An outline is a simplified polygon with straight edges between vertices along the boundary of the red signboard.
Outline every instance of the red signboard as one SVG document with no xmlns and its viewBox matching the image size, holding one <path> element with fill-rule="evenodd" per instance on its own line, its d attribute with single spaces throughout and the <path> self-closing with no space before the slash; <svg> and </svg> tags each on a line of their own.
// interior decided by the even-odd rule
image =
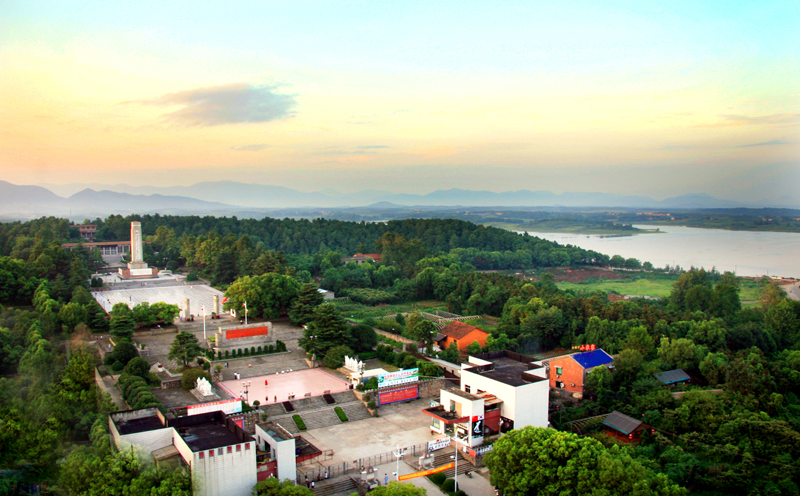
<svg viewBox="0 0 800 496">
<path fill-rule="evenodd" d="M 269 328 L 266 326 L 257 327 L 242 329 L 231 329 L 225 331 L 225 339 L 232 339 L 249 337 L 258 336 L 267 336 Z"/>
<path fill-rule="evenodd" d="M 379 394 L 379 404 L 382 405 L 394 402 L 412 399 L 416 399 L 418 396 L 418 386 L 380 393 Z"/>
</svg>

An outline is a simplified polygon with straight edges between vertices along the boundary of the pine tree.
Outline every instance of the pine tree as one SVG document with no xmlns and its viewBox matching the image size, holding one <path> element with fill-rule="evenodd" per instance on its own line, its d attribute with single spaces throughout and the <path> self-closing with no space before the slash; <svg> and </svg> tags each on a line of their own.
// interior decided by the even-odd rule
<svg viewBox="0 0 800 496">
<path fill-rule="evenodd" d="M 190 361 L 203 354 L 203 352 L 196 337 L 190 333 L 182 331 L 178 333 L 170 347 L 168 358 L 171 359 L 183 361 L 184 366 L 187 366 Z"/>
<path fill-rule="evenodd" d="M 120 339 L 129 340 L 133 337 L 134 321 L 131 309 L 125 303 L 116 303 L 111 312 L 110 333 Z"/>
<path fill-rule="evenodd" d="M 300 346 L 304 348 L 308 354 L 316 354 L 317 358 L 322 359 L 330 348 L 341 345 L 349 345 L 351 340 L 349 328 L 345 320 L 332 303 L 326 303 L 318 306 L 314 312 L 314 319 L 308 324 L 303 337 L 299 341 Z"/>
<path fill-rule="evenodd" d="M 292 304 L 288 314 L 293 325 L 302 325 L 312 321 L 314 317 L 314 310 L 324 301 L 323 296 L 319 292 L 316 285 L 312 283 L 307 283 L 302 285 L 298 292 L 298 296 Z"/>
</svg>

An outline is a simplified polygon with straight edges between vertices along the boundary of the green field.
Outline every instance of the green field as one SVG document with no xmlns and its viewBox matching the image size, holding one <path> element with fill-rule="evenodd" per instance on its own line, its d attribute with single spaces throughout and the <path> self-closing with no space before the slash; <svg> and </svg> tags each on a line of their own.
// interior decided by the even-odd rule
<svg viewBox="0 0 800 496">
<path fill-rule="evenodd" d="M 562 282 L 556 283 L 559 288 L 564 290 L 571 289 L 577 292 L 600 291 L 608 293 L 614 293 L 622 295 L 637 295 L 663 298 L 668 296 L 672 288 L 674 280 L 664 278 L 654 279 L 643 279 L 613 280 L 602 280 L 590 283 L 580 283 Z"/>
<path fill-rule="evenodd" d="M 678 276 L 673 277 L 645 278 L 618 280 L 597 280 L 585 283 L 557 282 L 557 286 L 562 290 L 571 289 L 577 292 L 602 291 L 608 293 L 614 293 L 622 295 L 638 295 L 664 298 L 668 297 Z M 741 285 L 740 301 L 756 301 L 760 299 L 759 293 L 760 289 L 758 281 L 742 278 L 738 279 Z"/>
<path fill-rule="evenodd" d="M 446 303 L 438 301 L 423 301 L 421 302 L 389 304 L 370 306 L 354 302 L 335 302 L 336 307 L 342 314 L 346 318 L 360 322 L 368 318 L 378 318 L 389 315 L 395 315 L 399 313 L 430 312 L 433 310 L 441 310 L 446 311 L 447 307 Z"/>
</svg>

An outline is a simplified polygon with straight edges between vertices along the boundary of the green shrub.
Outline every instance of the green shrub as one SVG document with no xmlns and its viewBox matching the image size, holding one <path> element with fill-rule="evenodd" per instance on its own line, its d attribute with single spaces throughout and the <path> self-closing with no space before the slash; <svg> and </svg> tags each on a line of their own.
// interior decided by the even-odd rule
<svg viewBox="0 0 800 496">
<path fill-rule="evenodd" d="M 441 486 L 447 478 L 445 474 L 443 472 L 439 472 L 437 473 L 431 474 L 431 475 L 427 477 L 437 486 Z"/>
<path fill-rule="evenodd" d="M 372 398 L 370 394 L 368 393 L 363 395 L 363 399 L 365 402 L 369 402 Z"/>
<path fill-rule="evenodd" d="M 190 281 L 195 281 L 199 280 L 199 276 L 197 271 L 192 271 L 187 275 L 186 280 L 187 281 L 192 282 Z"/>
<path fill-rule="evenodd" d="M 229 350 L 226 349 L 225 352 L 225 358 L 227 359 L 229 356 Z"/>
<path fill-rule="evenodd" d="M 346 422 L 349 420 L 342 408 L 337 406 L 334 410 L 337 415 L 342 422 Z"/>
<path fill-rule="evenodd" d="M 455 496 L 467 496 L 467 493 L 460 489 L 455 493 Z"/>
<path fill-rule="evenodd" d="M 372 410 L 374 410 L 375 409 L 377 405 L 376 405 L 375 401 L 369 401 L 367 405 L 368 408 Z"/>
<path fill-rule="evenodd" d="M 188 391 L 196 387 L 197 378 L 204 377 L 210 382 L 211 379 L 208 373 L 199 368 L 190 368 L 192 369 L 185 370 L 182 375 L 181 384 L 183 388 Z"/>
<path fill-rule="evenodd" d="M 305 424 L 300 415 L 296 414 L 292 416 L 292 418 L 299 430 L 303 431 L 307 429 Z"/>
<path fill-rule="evenodd" d="M 324 358 L 325 366 L 331 369 L 336 369 L 340 367 L 344 364 L 344 356 L 354 356 L 352 349 L 345 345 L 340 345 L 329 349 Z"/>
<path fill-rule="evenodd" d="M 455 488 L 455 483 L 454 479 L 446 479 L 441 486 L 442 490 L 446 492 L 454 492 Z"/>
<path fill-rule="evenodd" d="M 367 390 L 373 390 L 378 388 L 378 378 L 373 376 L 367 381 L 364 387 Z"/>
<path fill-rule="evenodd" d="M 364 385 L 361 383 L 360 383 L 356 385 L 355 389 L 358 391 L 363 391 L 364 389 Z"/>
<path fill-rule="evenodd" d="M 253 355 L 255 354 L 255 347 L 251 347 L 250 350 L 250 354 Z"/>
<path fill-rule="evenodd" d="M 112 363 L 111 367 L 112 371 L 117 372 L 118 372 L 122 371 L 125 366 L 121 361 L 117 360 Z"/>
<path fill-rule="evenodd" d="M 273 353 L 274 351 L 274 346 L 271 344 L 269 344 L 268 347 L 268 353 Z"/>
<path fill-rule="evenodd" d="M 257 350 L 258 354 L 262 354 L 262 347 L 260 346 L 258 346 Z"/>
</svg>

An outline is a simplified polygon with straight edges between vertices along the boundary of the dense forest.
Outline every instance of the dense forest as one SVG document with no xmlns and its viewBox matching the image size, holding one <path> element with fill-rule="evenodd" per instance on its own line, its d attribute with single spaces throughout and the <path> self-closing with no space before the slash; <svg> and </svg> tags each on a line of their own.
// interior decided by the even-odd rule
<svg viewBox="0 0 800 496">
<path fill-rule="evenodd" d="M 536 282 L 485 270 L 618 265 L 638 270 L 643 264 L 458 220 L 410 219 L 383 223 L 158 216 L 111 217 L 97 220 L 99 240 L 128 240 L 130 221 L 141 220 L 146 237 L 145 258 L 149 263 L 207 278 L 236 302 L 239 294 L 258 295 L 247 301 L 253 316 L 269 317 L 288 313 L 294 320 L 307 320 L 315 313 L 304 306 L 316 283 L 366 304 L 439 300 L 452 312 L 494 318 L 486 350 L 509 349 L 529 354 L 593 343 L 615 356 L 615 370 L 600 369 L 589 376 L 588 397 L 580 403 L 555 402 L 550 420 L 558 430 L 570 430 L 570 421 L 619 410 L 654 427 L 638 445 L 614 448 L 638 464 L 695 494 L 798 494 L 800 485 L 800 302 L 789 300 L 775 284 L 764 280 L 759 304 L 743 307 L 739 297 L 739 281 L 732 275 L 690 270 L 678 278 L 668 299 L 610 302 L 606 294 L 559 290 L 547 273 Z M 47 482 L 57 494 L 123 494 L 105 487 L 94 471 L 122 473 L 129 486 L 142 479 L 178 489 L 186 482 L 174 473 L 154 472 L 109 449 L 102 419 L 113 406 L 94 385 L 93 370 L 99 359 L 81 343 L 92 332 L 108 332 L 109 321 L 88 293 L 89 275 L 102 264 L 95 252 L 85 249 L 63 250 L 60 243 L 78 238 L 66 220 L 45 217 L 31 222 L 0 224 L 0 382 L 0 469 L 5 469 L 0 484 L 10 481 Z M 675 390 L 656 381 L 652 374 L 682 367 L 694 381 Z M 316 327 L 334 321 L 340 336 L 346 333 L 333 306 L 323 304 Z M 357 253 L 381 253 L 381 263 L 345 264 L 341 258 Z M 586 433 L 607 447 L 617 443 L 600 432 Z M 397 332 L 416 333 L 425 326 L 417 322 Z"/>
</svg>

